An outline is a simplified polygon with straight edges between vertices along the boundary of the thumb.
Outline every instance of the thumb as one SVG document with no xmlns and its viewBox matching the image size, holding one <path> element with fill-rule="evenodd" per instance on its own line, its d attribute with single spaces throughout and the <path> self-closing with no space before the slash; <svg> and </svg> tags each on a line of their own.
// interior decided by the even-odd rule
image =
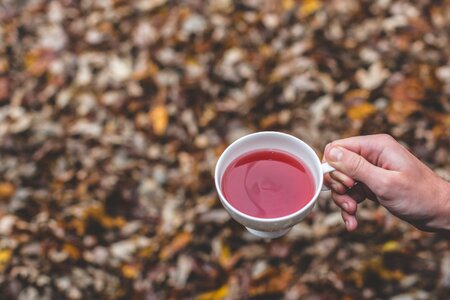
<svg viewBox="0 0 450 300">
<path fill-rule="evenodd" d="M 380 178 L 384 178 L 386 175 L 386 171 L 374 165 L 369 162 L 363 157 L 351 151 L 339 146 L 333 146 L 327 153 L 326 158 L 328 163 L 337 170 L 343 173 L 356 180 L 364 183 L 372 190 L 376 190 L 379 185 Z"/>
</svg>

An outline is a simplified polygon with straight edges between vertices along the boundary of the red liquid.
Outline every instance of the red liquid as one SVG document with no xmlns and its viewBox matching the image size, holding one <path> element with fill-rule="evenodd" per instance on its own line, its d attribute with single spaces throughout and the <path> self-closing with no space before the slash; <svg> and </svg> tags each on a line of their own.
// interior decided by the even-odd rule
<svg viewBox="0 0 450 300">
<path fill-rule="evenodd" d="M 315 190 L 315 184 L 311 173 L 304 163 L 287 153 L 277 150 L 256 150 L 258 151 L 249 152 L 235 159 L 226 169 L 222 180 L 222 192 L 229 203 L 238 210 L 248 215 L 261 218 L 275 218 L 289 215 L 297 211 L 306 205 L 313 197 Z"/>
</svg>

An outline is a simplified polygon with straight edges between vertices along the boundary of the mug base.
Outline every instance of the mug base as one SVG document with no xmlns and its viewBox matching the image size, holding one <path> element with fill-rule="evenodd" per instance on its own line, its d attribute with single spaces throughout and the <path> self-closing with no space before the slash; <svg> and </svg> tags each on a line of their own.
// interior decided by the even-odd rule
<svg viewBox="0 0 450 300">
<path fill-rule="evenodd" d="M 289 228 L 277 231 L 270 232 L 262 231 L 257 230 L 246 227 L 247 230 L 252 234 L 258 237 L 263 238 L 268 238 L 272 239 L 274 238 L 278 238 L 288 233 L 291 229 L 292 228 Z"/>
</svg>

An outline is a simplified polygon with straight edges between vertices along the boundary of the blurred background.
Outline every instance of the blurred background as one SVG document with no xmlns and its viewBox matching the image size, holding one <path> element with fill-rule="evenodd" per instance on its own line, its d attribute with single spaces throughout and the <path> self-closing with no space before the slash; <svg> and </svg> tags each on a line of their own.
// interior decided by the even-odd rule
<svg viewBox="0 0 450 300">
<path fill-rule="evenodd" d="M 361 134 L 390 133 L 443 177 L 450 178 L 450 1 L 417 0 L 337 1 L 194 0 L 190 1 L 154 0 L 92 0 L 30 1 L 1 0 L 0 13 L 0 299 L 300 299 L 446 299 L 450 292 L 450 256 L 448 236 L 421 232 L 387 214 L 385 210 L 367 202 L 359 208 L 360 227 L 351 235 L 345 231 L 339 212 L 327 193 L 323 193 L 313 214 L 280 239 L 264 240 L 251 236 L 242 226 L 231 220 L 218 201 L 212 175 L 216 160 L 228 144 L 246 134 L 263 130 L 275 130 L 293 134 L 310 144 L 321 158 L 325 145 L 336 139 Z"/>
</svg>

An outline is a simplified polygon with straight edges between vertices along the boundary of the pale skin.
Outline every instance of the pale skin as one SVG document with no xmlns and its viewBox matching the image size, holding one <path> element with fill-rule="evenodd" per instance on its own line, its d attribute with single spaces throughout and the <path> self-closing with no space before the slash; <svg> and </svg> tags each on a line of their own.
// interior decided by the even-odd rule
<svg viewBox="0 0 450 300">
<path fill-rule="evenodd" d="M 377 202 L 386 208 L 390 213 L 422 230 L 429 231 L 450 231 L 450 183 L 440 177 L 392 137 L 385 134 L 360 136 L 337 140 L 327 145 L 325 149 L 324 160 L 337 170 L 325 175 L 325 185 L 331 189 L 333 201 L 341 208 L 343 220 L 348 231 L 354 231 L 358 225 L 356 214 L 358 203 L 367 198 Z"/>
</svg>

